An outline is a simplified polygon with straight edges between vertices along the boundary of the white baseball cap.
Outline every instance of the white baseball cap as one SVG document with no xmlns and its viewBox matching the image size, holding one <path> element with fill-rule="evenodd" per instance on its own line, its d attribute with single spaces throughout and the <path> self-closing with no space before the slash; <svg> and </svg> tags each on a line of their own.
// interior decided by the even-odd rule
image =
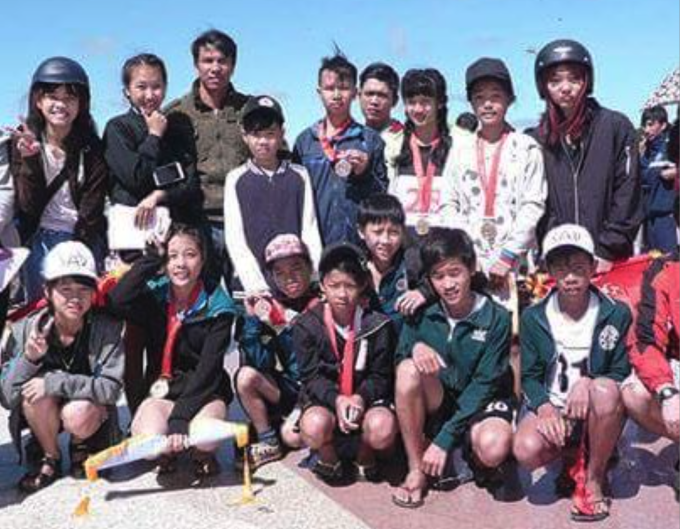
<svg viewBox="0 0 680 529">
<path fill-rule="evenodd" d="M 46 256 L 43 265 L 43 276 L 46 281 L 52 281 L 61 278 L 71 276 L 76 276 L 89 278 L 96 281 L 98 278 L 95 262 L 92 252 L 83 243 L 75 241 L 68 241 L 57 244 Z"/>
<path fill-rule="evenodd" d="M 566 247 L 571 247 L 579 249 L 594 257 L 594 242 L 588 230 L 581 226 L 573 224 L 564 224 L 550 230 L 547 234 L 543 242 L 543 256 L 546 260 L 549 254 L 556 249 Z"/>
</svg>

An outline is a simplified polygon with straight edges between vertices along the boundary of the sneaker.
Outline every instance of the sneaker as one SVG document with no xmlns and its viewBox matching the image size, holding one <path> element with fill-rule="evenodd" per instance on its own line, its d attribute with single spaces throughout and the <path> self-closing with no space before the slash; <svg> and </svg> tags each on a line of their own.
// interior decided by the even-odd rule
<svg viewBox="0 0 680 529">
<path fill-rule="evenodd" d="M 248 455 L 252 464 L 252 469 L 253 473 L 257 469 L 269 463 L 280 460 L 284 457 L 284 453 L 280 443 L 277 439 L 272 441 L 264 441 L 252 444 L 248 449 Z"/>
</svg>

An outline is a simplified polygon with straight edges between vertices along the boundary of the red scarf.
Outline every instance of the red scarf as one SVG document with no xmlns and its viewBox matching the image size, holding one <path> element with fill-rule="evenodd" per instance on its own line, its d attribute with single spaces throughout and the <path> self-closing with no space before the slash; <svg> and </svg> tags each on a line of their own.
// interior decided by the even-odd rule
<svg viewBox="0 0 680 529">
<path fill-rule="evenodd" d="M 505 141 L 509 133 L 505 130 L 502 135 L 498 146 L 493 156 L 489 175 L 487 180 L 486 166 L 485 162 L 483 141 L 479 136 L 477 139 L 477 170 L 483 190 L 485 194 L 485 208 L 484 217 L 494 217 L 496 193 L 500 160 Z"/>
<path fill-rule="evenodd" d="M 426 168 L 424 171 L 420 147 L 420 145 L 414 133 L 410 138 L 410 147 L 414 170 L 417 178 L 418 188 L 418 208 L 420 213 L 429 213 L 432 195 L 432 182 L 437 168 L 435 163 L 432 160 L 432 154 L 440 140 L 438 137 L 429 144 L 430 154 Z"/>
<path fill-rule="evenodd" d="M 336 161 L 337 157 L 337 153 L 334 145 L 340 140 L 352 123 L 352 119 L 348 117 L 347 121 L 343 122 L 336 130 L 335 134 L 329 138 L 326 134 L 326 122 L 322 121 L 319 126 L 318 134 L 321 146 L 326 156 L 330 161 L 332 163 Z"/>
<path fill-rule="evenodd" d="M 340 395 L 349 396 L 353 395 L 353 379 L 355 356 L 355 349 L 354 344 L 356 332 L 359 325 L 359 321 L 360 311 L 355 308 L 348 334 L 346 338 L 343 352 L 341 357 L 337 344 L 335 323 L 330 306 L 326 303 L 324 307 L 324 322 L 331 345 L 332 350 L 341 367 L 339 377 Z"/>
</svg>

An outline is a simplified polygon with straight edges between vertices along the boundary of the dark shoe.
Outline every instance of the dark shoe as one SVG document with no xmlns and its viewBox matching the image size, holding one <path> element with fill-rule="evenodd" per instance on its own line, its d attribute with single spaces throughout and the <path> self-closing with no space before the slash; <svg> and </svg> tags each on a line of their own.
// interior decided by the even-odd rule
<svg viewBox="0 0 680 529">
<path fill-rule="evenodd" d="M 316 474 L 321 480 L 330 485 L 334 485 L 343 481 L 344 477 L 344 472 L 341 460 L 339 460 L 334 463 L 326 463 L 319 459 L 312 468 L 312 472 Z"/>
<path fill-rule="evenodd" d="M 155 471 L 157 475 L 162 476 L 172 474 L 177 471 L 177 456 L 173 455 L 161 455 L 157 461 L 157 465 Z"/>
<path fill-rule="evenodd" d="M 377 463 L 367 465 L 363 465 L 355 461 L 354 460 L 353 465 L 355 476 L 356 482 L 362 482 L 377 483 L 381 481 L 382 477 L 379 467 Z"/>
<path fill-rule="evenodd" d="M 18 487 L 21 492 L 28 494 L 34 493 L 50 485 L 60 478 L 62 474 L 60 464 L 62 460 L 48 456 L 44 456 L 37 471 L 27 473 L 22 477 L 18 483 Z"/>
<path fill-rule="evenodd" d="M 69 445 L 69 455 L 70 463 L 69 474 L 75 479 L 85 479 L 86 475 L 84 465 L 90 454 L 90 450 L 86 441 L 81 441 L 73 442 L 73 439 Z"/>
<path fill-rule="evenodd" d="M 252 465 L 250 470 L 253 472 L 266 464 L 280 460 L 284 457 L 284 452 L 278 440 L 274 439 L 273 441 L 264 441 L 252 444 L 248 449 L 248 456 Z"/>
<path fill-rule="evenodd" d="M 214 454 L 193 449 L 191 457 L 194 467 L 194 473 L 196 478 L 200 480 L 217 475 L 220 471 L 220 466 Z"/>
</svg>

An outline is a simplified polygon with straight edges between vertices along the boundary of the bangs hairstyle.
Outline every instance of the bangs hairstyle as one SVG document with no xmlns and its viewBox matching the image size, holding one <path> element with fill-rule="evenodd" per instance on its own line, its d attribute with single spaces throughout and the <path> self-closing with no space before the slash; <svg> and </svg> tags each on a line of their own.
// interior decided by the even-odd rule
<svg viewBox="0 0 680 529">
<path fill-rule="evenodd" d="M 405 213 L 401 203 L 395 196 L 382 193 L 369 196 L 360 203 L 357 215 L 357 223 L 360 228 L 365 228 L 367 224 L 371 223 L 380 224 L 384 222 L 389 222 L 403 227 L 405 224 Z"/>
<path fill-rule="evenodd" d="M 97 281 L 93 278 L 84 276 L 76 275 L 70 275 L 57 278 L 50 281 L 46 282 L 46 287 L 50 290 L 55 288 L 62 282 L 67 280 L 71 280 L 79 285 L 84 286 L 93 290 L 97 290 Z"/>
<path fill-rule="evenodd" d="M 448 121 L 448 101 L 446 80 L 438 70 L 431 68 L 427 69 L 414 69 L 408 70 L 402 79 L 401 88 L 401 95 L 404 102 L 409 98 L 417 96 L 433 97 L 436 101 L 437 123 L 437 128 L 440 140 L 432 153 L 431 158 L 434 164 L 440 169 L 444 166 L 451 144 Z M 410 146 L 410 138 L 415 129 L 415 125 L 407 114 L 405 123 L 404 136 L 401 151 L 395 162 L 400 166 L 408 166 L 413 164 Z"/>
<path fill-rule="evenodd" d="M 657 122 L 665 124 L 668 123 L 668 115 L 666 110 L 663 106 L 658 105 L 645 109 L 642 114 L 640 124 L 643 128 L 648 121 Z"/>
<path fill-rule="evenodd" d="M 322 283 L 327 275 L 334 271 L 344 273 L 352 277 L 357 284 L 364 288 L 369 283 L 370 277 L 370 273 L 367 267 L 366 260 L 361 250 L 351 245 L 342 242 L 339 247 L 333 248 L 326 256 L 322 255 L 321 261 L 319 265 L 319 278 Z"/>
<path fill-rule="evenodd" d="M 282 127 L 284 122 L 273 112 L 262 109 L 252 112 L 244 118 L 242 124 L 243 130 L 247 133 L 255 133 L 269 128 L 275 125 Z"/>
<path fill-rule="evenodd" d="M 67 93 L 78 98 L 79 104 L 79 109 L 70 131 L 64 142 L 67 152 L 77 151 L 88 146 L 97 139 L 97 131 L 95 123 L 90 113 L 91 97 L 89 88 L 81 84 L 73 83 L 58 84 L 48 83 L 35 83 L 31 88 L 29 99 L 29 108 L 26 123 L 31 130 L 39 139 L 45 131 L 46 123 L 41 111 L 37 108 L 37 100 L 44 95 L 53 93 L 61 87 L 65 87 Z"/>
<path fill-rule="evenodd" d="M 352 64 L 336 44 L 333 56 L 323 58 L 318 73 L 318 78 L 317 83 L 320 87 L 322 74 L 325 71 L 330 71 L 335 73 L 341 81 L 350 81 L 352 87 L 356 87 L 358 74 L 356 66 Z"/>
<path fill-rule="evenodd" d="M 363 85 L 369 80 L 373 79 L 385 83 L 388 87 L 392 95 L 393 101 L 392 107 L 398 103 L 399 97 L 399 77 L 396 71 L 390 66 L 381 62 L 377 62 L 371 64 L 364 69 L 361 74 L 359 80 L 359 84 L 363 89 Z"/>
<path fill-rule="evenodd" d="M 455 259 L 461 261 L 473 274 L 476 270 L 476 254 L 472 240 L 466 232 L 460 229 L 437 228 L 433 228 L 427 238 L 420 252 L 423 270 L 424 275 L 429 276 L 435 267 L 446 260 Z"/>
<path fill-rule="evenodd" d="M 156 68 L 160 72 L 163 83 L 167 88 L 168 80 L 167 71 L 164 62 L 159 57 L 154 54 L 148 53 L 142 53 L 127 59 L 122 67 L 121 76 L 121 80 L 124 87 L 128 87 L 132 79 L 132 74 L 134 69 L 140 66 L 147 66 L 152 68 Z"/>
<path fill-rule="evenodd" d="M 164 259 L 167 263 L 168 257 L 167 251 L 170 241 L 177 236 L 185 236 L 190 238 L 195 242 L 199 249 L 203 263 L 203 268 L 205 269 L 208 257 L 207 253 L 208 249 L 207 240 L 203 231 L 199 227 L 181 223 L 172 223 L 165 245 L 165 254 Z"/>
<path fill-rule="evenodd" d="M 226 58 L 231 59 L 234 66 L 236 65 L 237 57 L 237 46 L 234 40 L 228 35 L 216 29 L 211 29 L 198 36 L 191 44 L 191 51 L 195 65 L 198 61 L 201 48 L 210 48 L 215 49 L 222 53 Z"/>
<path fill-rule="evenodd" d="M 592 119 L 592 105 L 587 94 L 590 81 L 590 73 L 586 67 L 577 63 L 566 63 L 574 68 L 579 71 L 584 81 L 582 88 L 577 97 L 574 107 L 574 112 L 570 118 L 566 118 L 563 112 L 556 103 L 554 103 L 549 95 L 545 96 L 546 108 L 539 125 L 539 138 L 550 148 L 555 148 L 567 135 L 573 140 L 580 140 L 589 126 Z M 549 77 L 555 69 L 565 63 L 560 63 L 545 70 L 542 77 L 543 87 L 547 86 Z"/>
</svg>

